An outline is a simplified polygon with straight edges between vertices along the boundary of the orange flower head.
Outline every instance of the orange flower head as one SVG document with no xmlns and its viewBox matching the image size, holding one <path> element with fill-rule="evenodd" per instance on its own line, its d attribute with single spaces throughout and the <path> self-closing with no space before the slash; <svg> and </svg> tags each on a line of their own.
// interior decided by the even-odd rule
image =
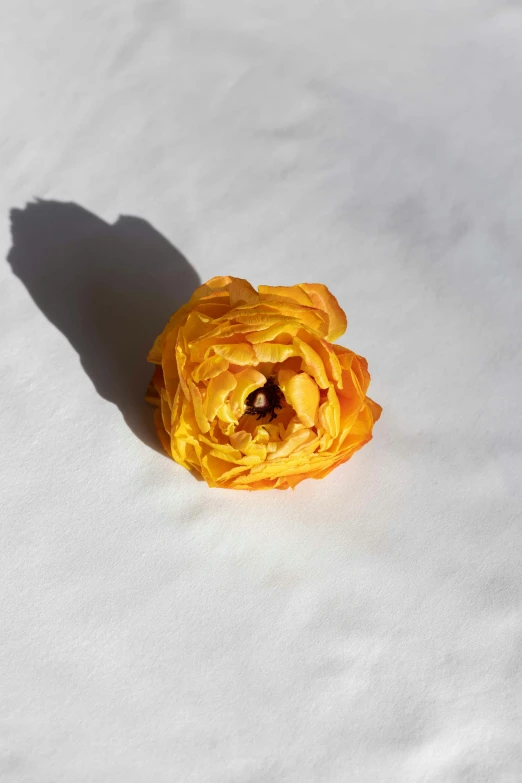
<svg viewBox="0 0 522 783">
<path fill-rule="evenodd" d="M 373 426 L 381 414 L 381 407 L 365 395 L 370 381 L 366 359 L 333 342 L 346 331 L 346 315 L 325 285 L 304 283 L 292 286 L 259 286 L 257 292 L 246 280 L 227 276 L 213 278 L 196 290 L 188 303 L 175 312 L 149 352 L 148 360 L 157 365 L 146 397 L 155 407 L 155 424 L 165 451 L 179 464 L 202 475 L 210 486 L 250 490 L 295 487 L 303 478 L 323 478 L 371 439 Z"/>
</svg>

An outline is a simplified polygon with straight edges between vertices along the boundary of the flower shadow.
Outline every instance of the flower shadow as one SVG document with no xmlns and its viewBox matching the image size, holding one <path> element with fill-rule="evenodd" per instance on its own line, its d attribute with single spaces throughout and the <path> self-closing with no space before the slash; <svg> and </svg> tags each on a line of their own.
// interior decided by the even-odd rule
<svg viewBox="0 0 522 783">
<path fill-rule="evenodd" d="M 80 357 L 81 364 L 100 395 L 118 406 L 128 425 L 143 442 L 155 449 L 160 448 L 152 424 L 152 414 L 143 397 L 153 369 L 146 361 L 148 350 L 172 313 L 188 299 L 200 282 L 198 275 L 183 255 L 146 221 L 138 217 L 121 216 L 111 225 L 75 203 L 39 200 L 21 209 L 11 209 L 12 246 L 7 258 L 14 273 L 22 280 L 33 299 L 45 315 L 67 338 Z"/>
</svg>

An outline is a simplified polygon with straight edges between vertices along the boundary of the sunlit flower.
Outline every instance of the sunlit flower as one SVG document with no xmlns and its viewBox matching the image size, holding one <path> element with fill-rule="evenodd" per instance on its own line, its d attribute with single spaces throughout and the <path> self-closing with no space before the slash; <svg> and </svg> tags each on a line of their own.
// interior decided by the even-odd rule
<svg viewBox="0 0 522 783">
<path fill-rule="evenodd" d="M 257 292 L 246 280 L 226 276 L 213 278 L 196 290 L 188 303 L 173 315 L 149 353 L 148 360 L 157 365 L 146 397 L 156 407 L 155 424 L 165 451 L 183 467 L 200 473 L 210 486 L 250 490 L 295 487 L 303 478 L 323 478 L 371 439 L 373 425 L 381 413 L 381 407 L 365 395 L 370 381 L 366 359 L 333 342 L 346 331 L 346 316 L 331 292 L 322 284 L 302 284 L 288 287 L 260 286 Z"/>
</svg>

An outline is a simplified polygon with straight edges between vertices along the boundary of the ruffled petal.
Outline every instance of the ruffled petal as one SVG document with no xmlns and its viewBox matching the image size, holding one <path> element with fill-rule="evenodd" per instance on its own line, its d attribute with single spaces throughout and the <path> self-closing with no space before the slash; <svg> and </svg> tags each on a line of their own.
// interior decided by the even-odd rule
<svg viewBox="0 0 522 783">
<path fill-rule="evenodd" d="M 265 385 L 266 381 L 266 377 L 253 368 L 247 368 L 235 374 L 236 382 L 236 386 L 230 397 L 229 404 L 233 416 L 239 418 L 244 412 L 246 398 L 251 392 Z"/>
<path fill-rule="evenodd" d="M 302 370 L 313 376 L 320 388 L 325 389 L 329 387 L 330 383 L 326 374 L 325 368 L 322 360 L 318 353 L 309 345 L 298 338 L 294 338 L 294 346 L 296 353 L 303 357 Z"/>
<path fill-rule="evenodd" d="M 302 423 L 307 427 L 314 426 L 319 404 L 320 394 L 318 386 L 315 382 L 308 374 L 304 373 L 294 374 L 284 384 L 284 394 L 286 401 L 290 404 L 297 414 Z"/>
<path fill-rule="evenodd" d="M 229 276 L 213 277 L 204 285 L 211 291 L 225 291 L 228 295 L 230 299 L 230 306 L 234 307 L 239 304 L 256 304 L 259 300 L 259 295 L 249 282 L 244 279 Z"/>
<path fill-rule="evenodd" d="M 173 399 L 180 381 L 178 366 L 178 354 L 176 350 L 177 342 L 177 336 L 176 332 L 169 332 L 165 339 L 165 345 L 162 358 L 162 366 L 165 385 L 169 399 Z M 180 358 L 183 365 L 185 358 L 184 354 L 180 354 Z"/>
<path fill-rule="evenodd" d="M 214 355 L 205 360 L 195 368 L 192 374 L 192 378 L 196 383 L 213 378 L 228 369 L 229 363 L 227 360 L 219 356 Z"/>
<path fill-rule="evenodd" d="M 273 325 L 263 329 L 253 332 L 247 332 L 245 335 L 246 340 L 254 344 L 271 341 L 281 337 L 281 335 L 288 335 L 288 342 L 291 342 L 291 338 L 296 335 L 302 326 L 297 319 L 284 319 Z M 280 338 L 279 342 L 284 342 Z"/>
<path fill-rule="evenodd" d="M 333 348 L 325 339 L 312 341 L 312 346 L 316 351 L 322 360 L 329 380 L 335 383 L 341 389 L 343 385 L 343 370 L 338 357 Z"/>
<path fill-rule="evenodd" d="M 259 286 L 260 301 L 293 301 L 305 308 L 313 308 L 327 314 L 327 324 L 326 336 L 328 340 L 332 341 L 337 339 L 346 331 L 347 325 L 346 315 L 340 306 L 336 298 L 325 285 L 317 284 L 302 283 L 302 284 L 287 287 L 281 286 Z"/>
<path fill-rule="evenodd" d="M 279 297 L 270 295 L 260 297 L 268 312 L 296 319 L 304 326 L 319 337 L 325 337 L 328 332 L 329 322 L 327 314 L 321 311 L 311 307 L 304 307 L 289 299 Z M 256 309 L 260 310 L 261 306 Z"/>
<path fill-rule="evenodd" d="M 329 321 L 329 328 L 327 338 L 330 342 L 338 339 L 346 331 L 347 325 L 347 320 L 346 315 L 340 306 L 336 298 L 324 284 L 312 284 L 304 283 L 299 286 L 309 296 L 315 308 L 322 310 L 328 315 Z"/>
<path fill-rule="evenodd" d="M 230 442 L 233 448 L 242 451 L 252 442 L 252 435 L 245 431 L 235 431 L 230 437 Z"/>
<path fill-rule="evenodd" d="M 372 416 L 374 423 L 379 420 L 382 413 L 382 408 L 379 404 L 374 402 L 373 400 L 366 396 L 366 403 Z"/>
<path fill-rule="evenodd" d="M 192 401 L 195 418 L 200 430 L 204 433 L 209 431 L 210 427 L 204 411 L 203 402 L 200 390 L 190 379 L 188 382 L 188 386 Z"/>
<path fill-rule="evenodd" d="M 257 362 L 280 363 L 284 361 L 294 354 L 294 349 L 292 345 L 283 345 L 275 343 L 260 343 L 253 346 Z"/>
<path fill-rule="evenodd" d="M 214 346 L 214 352 L 218 355 L 225 359 L 230 363 L 242 366 L 257 364 L 257 359 L 253 347 L 247 343 L 240 343 L 236 344 L 218 344 Z"/>
<path fill-rule="evenodd" d="M 303 428 L 292 434 L 279 445 L 275 451 L 267 455 L 267 461 L 271 461 L 287 457 L 300 446 L 309 440 L 310 430 L 306 428 Z"/>
<path fill-rule="evenodd" d="M 219 375 L 211 379 L 208 384 L 207 389 L 204 407 L 205 414 L 208 421 L 212 421 L 215 417 L 219 409 L 221 408 L 230 392 L 236 387 L 236 376 L 226 370 Z"/>
<path fill-rule="evenodd" d="M 304 307 L 310 307 L 314 306 L 311 298 L 301 285 L 285 286 L 272 286 L 260 285 L 258 288 L 261 301 L 271 301 L 284 300 L 294 302 Z"/>
</svg>

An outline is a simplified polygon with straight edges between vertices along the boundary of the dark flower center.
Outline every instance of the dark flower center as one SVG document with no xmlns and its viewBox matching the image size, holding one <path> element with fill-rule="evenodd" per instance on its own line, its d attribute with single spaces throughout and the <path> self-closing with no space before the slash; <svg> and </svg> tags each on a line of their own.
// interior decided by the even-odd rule
<svg viewBox="0 0 522 783">
<path fill-rule="evenodd" d="M 245 413 L 252 415 L 256 415 L 258 420 L 270 414 L 271 415 L 270 422 L 276 417 L 276 410 L 283 408 L 281 403 L 284 399 L 283 393 L 272 378 L 269 378 L 264 386 L 251 392 L 247 397 L 245 403 Z"/>
</svg>

